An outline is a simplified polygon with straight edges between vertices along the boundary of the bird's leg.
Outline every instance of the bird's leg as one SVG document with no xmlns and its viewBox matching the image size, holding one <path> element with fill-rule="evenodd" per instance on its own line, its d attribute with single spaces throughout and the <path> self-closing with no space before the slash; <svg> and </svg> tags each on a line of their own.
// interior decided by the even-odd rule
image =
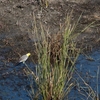
<svg viewBox="0 0 100 100">
<path fill-rule="evenodd" d="M 25 64 L 25 65 L 30 73 L 34 76 L 37 81 L 38 79 L 38 78 L 35 74 L 28 66 L 24 61 L 23 64 Z"/>
</svg>

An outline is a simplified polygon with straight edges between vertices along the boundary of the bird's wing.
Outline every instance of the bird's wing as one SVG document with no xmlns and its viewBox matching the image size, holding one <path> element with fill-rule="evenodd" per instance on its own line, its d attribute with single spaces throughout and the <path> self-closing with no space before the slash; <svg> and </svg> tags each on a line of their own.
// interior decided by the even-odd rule
<svg viewBox="0 0 100 100">
<path fill-rule="evenodd" d="M 27 60 L 28 57 L 25 55 L 23 55 L 19 60 L 19 62 L 23 62 Z"/>
</svg>

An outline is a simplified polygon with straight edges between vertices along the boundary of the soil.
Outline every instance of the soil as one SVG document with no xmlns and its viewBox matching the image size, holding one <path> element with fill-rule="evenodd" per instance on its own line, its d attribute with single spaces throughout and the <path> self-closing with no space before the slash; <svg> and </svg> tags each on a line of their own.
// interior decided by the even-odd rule
<svg viewBox="0 0 100 100">
<path fill-rule="evenodd" d="M 66 20 L 66 16 L 73 10 L 71 18 L 73 23 L 74 22 L 77 21 L 80 16 L 81 15 L 82 15 L 78 25 L 77 31 L 79 31 L 87 26 L 92 23 L 95 22 L 94 24 L 85 31 L 81 33 L 75 41 L 78 42 L 79 45 L 77 46 L 83 45 L 83 48 L 90 48 L 87 50 L 92 50 L 92 48 L 96 47 L 96 48 L 100 46 L 100 30 L 99 26 L 100 22 L 100 12 L 99 14 L 100 8 L 100 3 L 93 2 L 83 3 L 67 2 L 66 0 L 62 2 L 58 0 L 58 2 L 54 3 L 53 2 L 49 3 L 46 6 L 44 2 L 39 2 L 39 0 L 0 0 L 0 48 L 1 46 L 0 53 L 1 57 L 5 55 L 5 57 L 7 60 L 7 62 L 14 61 L 16 61 L 20 54 L 24 54 L 30 51 L 33 55 L 34 57 L 34 53 L 32 48 L 33 44 L 33 42 L 39 40 L 40 38 L 41 37 L 36 38 L 35 33 L 39 33 L 38 34 L 41 32 L 41 24 L 44 29 L 46 33 L 51 34 L 54 36 L 61 32 L 62 32 L 60 27 L 64 25 Z M 38 32 L 36 32 L 36 29 L 34 28 L 37 28 Z M 75 35 L 77 33 L 76 31 Z"/>
</svg>

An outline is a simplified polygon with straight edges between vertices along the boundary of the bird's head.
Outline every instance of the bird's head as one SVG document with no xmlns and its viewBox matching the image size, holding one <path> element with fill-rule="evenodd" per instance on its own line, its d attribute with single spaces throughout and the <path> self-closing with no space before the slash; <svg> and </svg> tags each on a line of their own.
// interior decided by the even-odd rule
<svg viewBox="0 0 100 100">
<path fill-rule="evenodd" d="M 29 53 L 25 54 L 29 57 L 31 54 L 32 53 Z"/>
</svg>

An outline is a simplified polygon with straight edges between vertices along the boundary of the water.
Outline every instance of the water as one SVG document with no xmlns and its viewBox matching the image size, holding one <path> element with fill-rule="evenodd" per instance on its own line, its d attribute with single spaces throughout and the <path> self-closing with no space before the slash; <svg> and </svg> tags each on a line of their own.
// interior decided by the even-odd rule
<svg viewBox="0 0 100 100">
<path fill-rule="evenodd" d="M 88 55 L 94 59 L 91 61 L 86 59 L 86 56 L 80 55 L 78 60 L 76 64 L 76 68 L 75 72 L 73 76 L 73 81 L 74 79 L 76 83 L 76 87 L 74 87 L 69 95 L 69 100 L 93 100 L 89 97 L 88 96 L 88 85 L 87 87 L 85 83 L 83 83 L 85 82 L 91 87 L 96 94 L 100 94 L 100 50 L 96 51 L 91 54 Z M 11 63 L 6 64 L 5 69 L 6 70 L 2 70 L 4 66 L 3 65 L 1 60 L 0 68 L 1 66 L 0 71 L 0 100 L 31 100 L 27 91 L 26 91 L 28 86 L 29 88 L 30 83 L 27 77 L 22 73 L 21 69 L 26 66 L 22 65 L 20 66 L 23 66 L 19 68 L 18 72 L 14 72 L 10 73 L 12 68 L 14 68 L 14 64 L 10 62 Z M 28 63 L 27 61 L 28 66 L 32 67 L 34 66 L 33 63 L 32 63 L 28 61 Z M 2 73 L 8 72 L 6 71 L 9 71 L 9 74 L 4 74 L 6 75 L 2 76 Z M 83 82 L 83 79 L 85 81 Z M 17 66 L 16 68 L 18 68 Z M 87 91 L 84 91 L 85 90 Z"/>
<path fill-rule="evenodd" d="M 73 89 L 70 94 L 70 96 L 69 94 L 70 100 L 94 100 L 92 95 L 90 95 L 91 90 L 89 92 L 89 88 L 92 89 L 96 95 L 97 97 L 97 93 L 100 97 L 100 50 L 99 50 L 97 51 L 96 51 L 89 55 L 92 59 L 93 60 L 87 60 L 87 57 L 82 55 L 80 55 L 78 60 L 76 64 L 76 70 L 74 76 L 74 78 L 73 78 L 76 82 L 76 87 L 74 88 Z"/>
</svg>

